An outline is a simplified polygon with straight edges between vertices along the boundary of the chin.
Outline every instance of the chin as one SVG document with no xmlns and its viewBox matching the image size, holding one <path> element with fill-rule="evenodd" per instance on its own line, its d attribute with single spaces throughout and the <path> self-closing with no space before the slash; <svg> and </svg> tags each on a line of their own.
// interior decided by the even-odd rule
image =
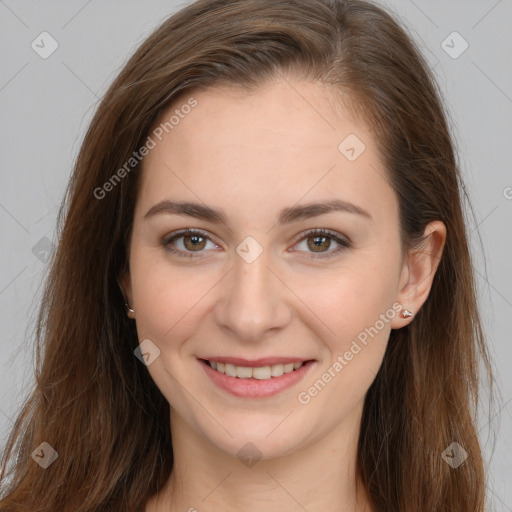
<svg viewBox="0 0 512 512">
<path fill-rule="evenodd" d="M 250 415 L 246 412 L 234 417 L 226 416 L 224 418 L 229 434 L 225 432 L 222 428 L 218 428 L 213 431 L 203 431 L 201 435 L 207 438 L 210 443 L 220 450 L 243 461 L 244 458 L 263 460 L 270 460 L 286 456 L 303 447 L 314 437 L 314 427 L 293 417 L 295 412 L 288 410 L 279 416 L 261 413 Z"/>
</svg>

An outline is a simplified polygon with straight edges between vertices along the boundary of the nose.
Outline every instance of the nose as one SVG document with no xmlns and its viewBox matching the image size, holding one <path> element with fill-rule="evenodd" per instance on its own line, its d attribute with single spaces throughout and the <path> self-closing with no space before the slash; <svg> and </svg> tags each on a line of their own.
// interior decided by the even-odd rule
<svg viewBox="0 0 512 512">
<path fill-rule="evenodd" d="M 215 317 L 219 327 L 230 332 L 237 340 L 253 343 L 260 341 L 271 332 L 277 333 L 289 324 L 292 317 L 292 309 L 290 301 L 291 292 L 283 281 L 271 267 L 267 250 L 263 252 L 256 260 L 249 263 L 236 254 L 234 260 L 234 267 L 225 280 L 221 294 L 215 308 Z"/>
</svg>

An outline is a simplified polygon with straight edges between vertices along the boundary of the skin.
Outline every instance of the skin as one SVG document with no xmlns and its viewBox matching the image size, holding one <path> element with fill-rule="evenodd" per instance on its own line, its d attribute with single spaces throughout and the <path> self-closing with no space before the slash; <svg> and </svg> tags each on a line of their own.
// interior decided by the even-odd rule
<svg viewBox="0 0 512 512">
<path fill-rule="evenodd" d="M 205 89 L 192 95 L 199 104 L 145 157 L 129 251 L 130 272 L 122 276 L 123 289 L 132 308 L 140 341 L 150 339 L 161 353 L 146 369 L 170 404 L 175 467 L 166 487 L 148 501 L 146 511 L 261 511 L 309 510 L 373 511 L 354 470 L 364 397 L 382 362 L 391 329 L 399 329 L 415 319 L 394 316 L 307 405 L 299 402 L 298 393 L 308 390 L 366 328 L 372 326 L 396 302 L 416 313 L 428 296 L 447 234 L 443 223 L 435 221 L 427 226 L 428 239 L 422 252 L 404 251 L 399 236 L 398 204 L 368 128 L 348 115 L 344 108 L 334 108 L 332 92 L 318 84 L 289 77 L 266 83 L 250 96 L 228 88 Z M 316 361 L 302 381 L 275 396 L 260 399 L 233 397 L 213 385 L 197 358 L 209 355 L 244 357 L 293 356 Z M 340 198 L 368 211 L 371 217 L 338 211 L 279 225 L 275 221 L 282 208 Z M 222 223 L 165 213 L 143 218 L 149 209 L 163 199 L 198 202 L 224 211 L 228 221 Z M 169 245 L 196 255 L 190 258 L 175 255 L 164 248 L 165 237 L 187 227 L 208 232 L 206 242 L 200 238 L 200 252 L 183 236 Z M 350 239 L 352 246 L 336 253 L 339 246 L 332 237 L 320 253 L 311 248 L 316 235 L 303 236 L 307 229 L 326 228 Z M 348 134 L 356 134 L 367 149 L 352 163 L 337 148 Z M 261 255 L 250 264 L 237 254 L 236 247 L 249 235 L 264 249 Z M 236 455 L 249 442 L 256 446 L 262 458 L 249 468 Z M 177 103 L 161 117 L 168 120 Z"/>
</svg>

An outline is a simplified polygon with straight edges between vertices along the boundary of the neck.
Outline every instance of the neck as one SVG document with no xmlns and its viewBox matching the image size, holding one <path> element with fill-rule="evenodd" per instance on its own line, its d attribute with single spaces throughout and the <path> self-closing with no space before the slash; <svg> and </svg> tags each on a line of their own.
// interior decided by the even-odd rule
<svg viewBox="0 0 512 512">
<path fill-rule="evenodd" d="M 233 511 L 260 512 L 264 503 L 266 512 L 284 512 L 302 510 L 313 512 L 328 510 L 343 512 L 373 512 L 369 497 L 357 476 L 356 463 L 360 415 L 359 410 L 353 420 L 343 424 L 324 438 L 315 440 L 289 454 L 269 460 L 242 460 L 221 450 L 199 435 L 175 413 L 171 413 L 171 427 L 173 434 L 174 465 L 172 474 L 163 490 L 148 502 L 147 512 L 201 511 L 205 510 L 229 512 Z"/>
</svg>

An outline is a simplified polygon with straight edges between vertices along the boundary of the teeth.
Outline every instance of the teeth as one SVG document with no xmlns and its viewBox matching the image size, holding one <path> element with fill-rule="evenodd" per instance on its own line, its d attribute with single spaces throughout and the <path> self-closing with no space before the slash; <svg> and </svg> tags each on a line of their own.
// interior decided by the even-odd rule
<svg viewBox="0 0 512 512">
<path fill-rule="evenodd" d="M 215 362 L 209 361 L 210 366 L 214 369 L 229 376 L 241 378 L 245 379 L 250 378 L 254 378 L 260 380 L 266 380 L 272 377 L 278 377 L 298 369 L 304 364 L 300 362 L 296 363 L 280 364 L 261 367 L 245 367 L 233 365 L 234 364 Z"/>
<path fill-rule="evenodd" d="M 250 367 L 235 367 L 236 369 L 236 375 L 234 376 L 238 376 L 240 378 L 252 378 L 253 376 L 253 369 Z"/>
<path fill-rule="evenodd" d="M 235 365 L 229 364 L 225 364 L 225 374 L 232 377 L 236 377 L 236 369 Z"/>
<path fill-rule="evenodd" d="M 272 377 L 278 377 L 284 374 L 284 365 L 282 364 L 277 364 L 275 365 L 270 366 L 271 374 Z"/>
</svg>

